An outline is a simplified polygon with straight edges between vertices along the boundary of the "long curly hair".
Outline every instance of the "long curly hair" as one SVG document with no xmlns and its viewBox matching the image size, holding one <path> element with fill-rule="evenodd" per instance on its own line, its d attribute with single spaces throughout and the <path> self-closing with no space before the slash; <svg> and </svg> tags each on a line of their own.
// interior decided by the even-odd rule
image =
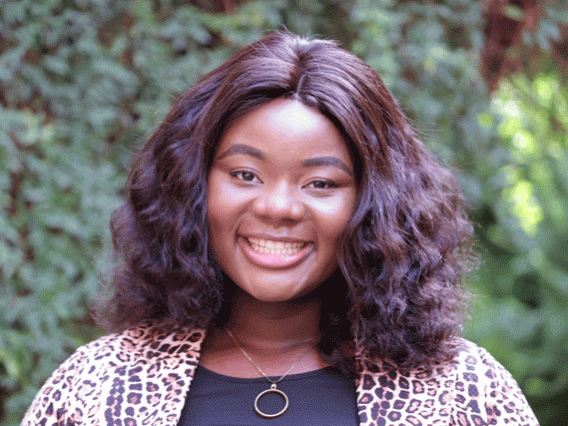
<svg viewBox="0 0 568 426">
<path fill-rule="evenodd" d="M 112 295 L 99 304 L 98 314 L 103 324 L 114 330 L 148 319 L 172 319 L 180 323 L 205 328 L 226 315 L 230 286 L 209 251 L 206 217 L 208 171 L 219 140 L 228 125 L 258 106 L 280 97 L 298 100 L 329 118 L 342 133 L 353 157 L 359 193 L 358 203 L 342 237 L 338 269 L 329 279 L 338 291 L 325 292 L 322 326 L 326 333 L 320 347 L 333 365 L 354 361 L 352 355 L 371 361 L 386 361 L 404 369 L 431 367 L 456 355 L 455 337 L 461 330 L 465 304 L 461 281 L 471 264 L 472 231 L 453 174 L 431 157 L 377 74 L 363 61 L 331 41 L 311 40 L 286 32 L 274 32 L 243 49 L 179 97 L 175 105 L 133 161 L 129 173 L 126 201 L 110 219 L 114 245 L 119 261 L 109 282 Z"/>
</svg>

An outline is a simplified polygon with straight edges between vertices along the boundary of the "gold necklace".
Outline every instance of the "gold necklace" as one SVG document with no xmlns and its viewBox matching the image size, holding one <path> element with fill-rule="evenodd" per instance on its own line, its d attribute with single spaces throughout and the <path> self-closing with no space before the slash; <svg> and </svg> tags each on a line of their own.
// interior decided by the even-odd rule
<svg viewBox="0 0 568 426">
<path fill-rule="evenodd" d="M 289 400 L 286 394 L 277 388 L 277 383 L 283 380 L 302 358 L 320 342 L 317 342 L 306 350 L 290 367 L 278 380 L 271 380 L 266 373 L 264 373 L 261 369 L 241 346 L 231 332 L 224 326 L 224 329 L 247 359 L 267 381 L 271 383 L 270 388 L 258 394 L 254 402 L 254 408 L 257 414 L 264 418 L 276 418 L 285 413 L 289 406 Z M 283 397 L 285 404 L 284 408 L 280 411 L 274 414 L 268 414 L 261 411 L 258 406 L 259 400 L 264 396 L 271 393 L 275 393 Z"/>
</svg>

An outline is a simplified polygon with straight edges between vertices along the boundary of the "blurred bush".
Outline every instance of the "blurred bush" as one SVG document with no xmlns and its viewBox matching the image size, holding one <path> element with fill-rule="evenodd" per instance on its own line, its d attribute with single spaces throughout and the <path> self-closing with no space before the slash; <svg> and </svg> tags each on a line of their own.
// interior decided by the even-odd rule
<svg viewBox="0 0 568 426">
<path fill-rule="evenodd" d="M 568 60 L 566 37 L 567 12 L 564 1 L 550 1 L 536 9 L 533 2 L 500 3 L 457 0 L 419 2 L 383 0 L 269 0 L 265 1 L 87 0 L 0 0 L 0 183 L 1 191 L 0 231 L 0 424 L 16 425 L 42 382 L 74 348 L 100 335 L 88 313 L 88 306 L 111 263 L 108 223 L 111 212 L 119 205 L 129 160 L 171 106 L 174 98 L 244 45 L 262 36 L 266 30 L 285 27 L 296 32 L 336 39 L 374 67 L 399 100 L 420 134 L 435 154 L 454 166 L 475 221 L 484 264 L 471 283 L 473 292 L 479 295 L 472 309 L 473 320 L 466 325 L 466 336 L 490 350 L 515 376 L 532 402 L 542 424 L 557 425 L 568 417 L 564 401 L 568 394 L 568 143 L 568 98 L 566 71 L 559 65 Z M 492 36 L 493 29 L 514 28 L 514 37 Z M 512 26 L 491 25 L 497 18 L 507 20 Z M 498 40 L 498 50 L 486 49 Z"/>
</svg>

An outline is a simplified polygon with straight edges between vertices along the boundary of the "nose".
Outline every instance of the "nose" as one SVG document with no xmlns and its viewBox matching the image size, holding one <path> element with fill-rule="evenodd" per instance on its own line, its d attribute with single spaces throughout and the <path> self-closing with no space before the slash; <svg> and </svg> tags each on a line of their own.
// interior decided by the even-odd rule
<svg viewBox="0 0 568 426">
<path fill-rule="evenodd" d="M 299 190 L 286 182 L 281 182 L 271 185 L 267 185 L 255 200 L 253 209 L 257 215 L 273 223 L 290 222 L 295 222 L 301 220 L 305 214 L 305 207 L 300 197 Z"/>
</svg>

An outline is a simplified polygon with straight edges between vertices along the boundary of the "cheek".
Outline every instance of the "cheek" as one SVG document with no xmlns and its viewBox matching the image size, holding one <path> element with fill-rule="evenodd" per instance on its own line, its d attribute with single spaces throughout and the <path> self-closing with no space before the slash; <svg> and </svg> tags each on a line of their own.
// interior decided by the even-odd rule
<svg viewBox="0 0 568 426">
<path fill-rule="evenodd" d="M 234 203 L 234 191 L 230 191 L 228 187 L 229 186 L 221 177 L 219 173 L 212 172 L 209 178 L 208 183 L 207 206 L 207 215 L 208 223 L 215 226 L 218 222 L 222 222 L 222 217 L 227 214 L 232 210 Z"/>
<path fill-rule="evenodd" d="M 227 258 L 227 254 L 230 249 L 232 240 L 231 235 L 230 220 L 226 220 L 227 216 L 226 207 L 218 192 L 214 191 L 208 194 L 207 211 L 207 223 L 209 246 L 211 253 L 221 268 L 225 269 L 226 265 L 223 264 L 222 260 Z"/>
<path fill-rule="evenodd" d="M 222 238 L 223 228 L 223 222 L 222 218 L 226 215 L 229 205 L 223 202 L 223 184 L 215 173 L 211 173 L 208 182 L 207 207 L 207 212 L 206 216 L 210 242 L 210 243 L 214 249 L 217 242 Z"/>
<path fill-rule="evenodd" d="M 322 202 L 317 208 L 320 226 L 320 234 L 327 238 L 335 240 L 339 238 L 354 211 L 355 207 L 356 196 L 351 194 L 347 197 L 343 197 L 331 203 L 329 202 Z"/>
<path fill-rule="evenodd" d="M 221 254 L 221 251 L 231 249 L 236 240 L 236 231 L 247 210 L 247 198 L 245 194 L 225 179 L 223 174 L 212 172 L 209 177 L 208 184 L 207 212 L 206 217 L 209 236 L 209 244 L 214 253 L 218 258 Z"/>
<path fill-rule="evenodd" d="M 207 201 L 208 210 L 207 214 L 213 216 L 220 216 L 240 213 L 249 201 L 250 196 L 249 191 L 244 191 L 236 186 L 221 172 L 212 172 L 208 181 L 208 203 Z"/>
</svg>

